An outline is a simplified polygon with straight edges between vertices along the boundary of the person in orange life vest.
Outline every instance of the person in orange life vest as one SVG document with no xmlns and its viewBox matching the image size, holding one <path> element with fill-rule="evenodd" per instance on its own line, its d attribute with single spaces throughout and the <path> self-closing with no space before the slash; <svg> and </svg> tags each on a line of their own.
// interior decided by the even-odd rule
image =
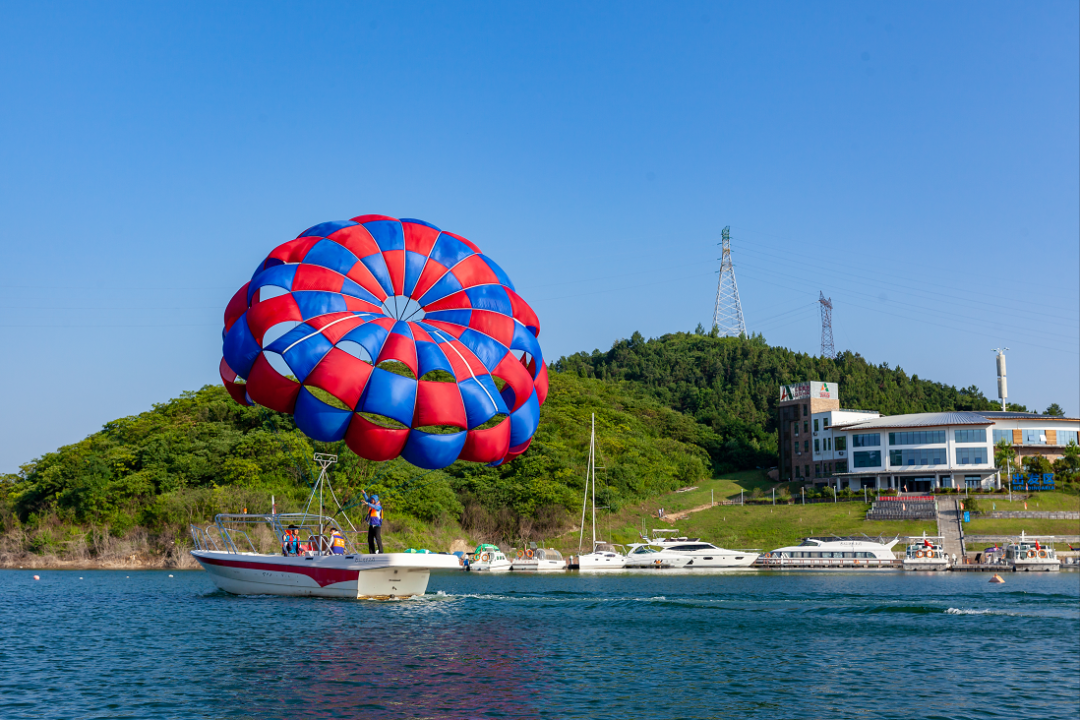
<svg viewBox="0 0 1080 720">
<path fill-rule="evenodd" d="M 291 524 L 282 536 L 282 553 L 286 556 L 299 554 L 300 548 L 299 538 L 297 532 L 297 526 Z"/>
<path fill-rule="evenodd" d="M 368 545 L 370 554 L 376 554 L 376 547 L 379 554 L 384 553 L 381 537 L 381 529 L 383 518 L 382 507 L 378 495 L 372 495 L 369 497 L 364 491 L 364 504 L 368 506 L 367 517 L 369 525 L 368 532 Z"/>
<path fill-rule="evenodd" d="M 331 532 L 330 537 L 330 541 L 332 553 L 341 555 L 345 554 L 346 546 L 345 538 L 340 530 L 335 527 Z"/>
</svg>

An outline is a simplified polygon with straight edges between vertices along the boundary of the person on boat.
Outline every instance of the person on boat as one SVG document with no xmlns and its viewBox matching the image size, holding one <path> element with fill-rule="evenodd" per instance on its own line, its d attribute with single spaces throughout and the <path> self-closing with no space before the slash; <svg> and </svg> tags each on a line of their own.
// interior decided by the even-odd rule
<svg viewBox="0 0 1080 720">
<path fill-rule="evenodd" d="M 297 532 L 298 528 L 294 525 L 290 525 L 282 536 L 282 552 L 284 556 L 294 555 L 298 555 L 300 550 L 300 544 Z"/>
<path fill-rule="evenodd" d="M 344 555 L 346 551 L 345 537 L 339 529 L 335 528 L 331 531 L 330 538 L 331 550 L 333 554 Z"/>
<path fill-rule="evenodd" d="M 383 515 L 382 508 L 378 495 L 373 494 L 369 497 L 364 491 L 364 503 L 368 508 L 368 545 L 370 554 L 376 554 L 376 547 L 379 554 L 384 553 L 381 537 L 381 528 L 383 520 Z"/>
</svg>

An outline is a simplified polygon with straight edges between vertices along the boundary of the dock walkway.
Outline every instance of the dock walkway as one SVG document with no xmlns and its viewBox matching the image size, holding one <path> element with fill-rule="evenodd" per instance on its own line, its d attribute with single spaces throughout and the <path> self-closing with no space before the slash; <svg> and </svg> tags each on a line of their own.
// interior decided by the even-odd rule
<svg viewBox="0 0 1080 720">
<path fill-rule="evenodd" d="M 940 498 L 937 503 L 937 517 L 938 535 L 943 538 L 943 548 L 946 553 L 959 559 L 964 557 L 960 520 L 959 501 L 955 498 Z"/>
</svg>

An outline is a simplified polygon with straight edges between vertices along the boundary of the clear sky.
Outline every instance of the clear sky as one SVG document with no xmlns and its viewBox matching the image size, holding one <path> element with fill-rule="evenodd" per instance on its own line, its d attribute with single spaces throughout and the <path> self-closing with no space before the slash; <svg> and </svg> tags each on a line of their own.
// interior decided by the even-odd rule
<svg viewBox="0 0 1080 720">
<path fill-rule="evenodd" d="M 748 327 L 776 345 L 816 354 L 820 351 L 819 290 L 833 298 L 836 347 L 923 377 L 996 394 L 993 347 L 1009 346 L 1010 399 L 1042 411 L 1051 401 L 1080 414 L 1080 21 L 1077 2 L 825 3 L 59 3 L 0 2 L 0 316 L 4 411 L 0 417 L 0 473 L 99 429 L 102 424 L 217 380 L 222 310 L 268 250 L 317 222 L 368 213 L 421 218 L 473 240 L 505 269 L 540 316 L 546 357 L 602 349 L 637 330 L 649 338 L 711 322 L 721 227 L 732 226 L 735 265 Z"/>
</svg>

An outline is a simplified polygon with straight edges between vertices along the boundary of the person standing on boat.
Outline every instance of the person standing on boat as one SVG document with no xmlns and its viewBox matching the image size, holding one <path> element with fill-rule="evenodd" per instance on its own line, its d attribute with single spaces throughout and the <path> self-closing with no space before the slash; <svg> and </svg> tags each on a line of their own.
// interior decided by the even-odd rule
<svg viewBox="0 0 1080 720">
<path fill-rule="evenodd" d="M 383 518 L 382 509 L 378 494 L 369 496 L 364 491 L 364 501 L 368 508 L 368 545 L 370 554 L 376 554 L 376 547 L 379 554 L 384 553 L 381 537 L 381 529 Z"/>
<path fill-rule="evenodd" d="M 282 537 L 282 551 L 284 556 L 299 555 L 299 538 L 297 532 L 297 526 L 291 524 L 286 530 Z"/>
</svg>

